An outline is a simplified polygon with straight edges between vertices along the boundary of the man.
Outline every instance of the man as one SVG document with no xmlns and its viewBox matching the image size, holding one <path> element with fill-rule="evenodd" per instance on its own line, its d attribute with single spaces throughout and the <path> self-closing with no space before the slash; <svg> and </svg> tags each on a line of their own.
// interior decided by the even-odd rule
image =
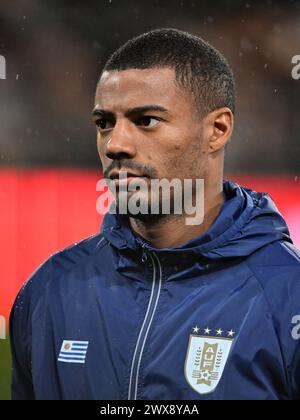
<svg viewBox="0 0 300 420">
<path fill-rule="evenodd" d="M 300 398 L 300 345 L 295 330 L 300 308 L 300 253 L 292 244 L 286 225 L 268 194 L 255 192 L 223 179 L 224 150 L 232 135 L 235 100 L 233 75 L 224 57 L 201 39 L 175 29 L 163 29 L 149 32 L 129 41 L 110 57 L 102 72 L 97 89 L 93 114 L 97 128 L 97 145 L 105 177 L 115 195 L 115 210 L 105 214 L 101 233 L 54 255 L 35 272 L 18 296 L 11 317 L 11 336 L 14 362 L 13 395 L 14 399 L 179 400 L 205 400 L 248 399 L 291 400 Z M 195 203 L 199 198 L 194 180 L 204 180 L 203 216 L 200 224 L 187 224 L 187 211 L 175 212 L 173 204 L 165 215 L 161 209 L 165 199 L 162 193 L 146 194 L 154 191 L 151 180 L 192 179 L 193 184 L 189 198 Z M 130 203 L 136 193 L 138 202 L 149 210 L 153 204 L 159 204 L 159 212 L 134 211 Z M 146 188 L 131 188 L 131 183 L 146 182 Z M 120 204 L 127 204 L 127 212 L 120 213 Z M 178 192 L 171 191 L 170 198 L 178 199 Z"/>
</svg>

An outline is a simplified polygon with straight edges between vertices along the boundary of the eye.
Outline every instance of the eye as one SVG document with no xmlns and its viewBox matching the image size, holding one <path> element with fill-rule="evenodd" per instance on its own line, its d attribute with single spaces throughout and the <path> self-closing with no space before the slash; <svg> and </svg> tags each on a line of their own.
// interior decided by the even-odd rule
<svg viewBox="0 0 300 420">
<path fill-rule="evenodd" d="M 152 128 L 156 126 L 160 121 L 157 117 L 145 116 L 143 117 L 142 117 L 138 120 L 137 125 L 143 125 L 141 126 Z"/>
<path fill-rule="evenodd" d="M 104 130 L 111 129 L 113 127 L 113 123 L 107 119 L 103 118 L 102 118 L 95 121 L 96 125 L 100 130 Z"/>
</svg>

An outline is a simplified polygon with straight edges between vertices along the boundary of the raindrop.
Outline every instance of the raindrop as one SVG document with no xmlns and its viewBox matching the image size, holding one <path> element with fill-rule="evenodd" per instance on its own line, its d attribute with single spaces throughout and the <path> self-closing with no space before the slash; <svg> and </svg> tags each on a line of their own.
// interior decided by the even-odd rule
<svg viewBox="0 0 300 420">
<path fill-rule="evenodd" d="M 93 47 L 96 49 L 101 49 L 101 45 L 96 41 L 93 42 Z"/>
<path fill-rule="evenodd" d="M 242 37 L 240 41 L 240 45 L 242 50 L 245 51 L 252 51 L 254 46 L 253 45 L 251 41 L 246 37 Z"/>
</svg>

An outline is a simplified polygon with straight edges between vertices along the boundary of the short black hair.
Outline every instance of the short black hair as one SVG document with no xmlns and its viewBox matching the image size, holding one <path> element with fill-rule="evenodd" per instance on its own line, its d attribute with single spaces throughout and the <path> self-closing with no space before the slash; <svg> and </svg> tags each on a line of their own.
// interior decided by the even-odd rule
<svg viewBox="0 0 300 420">
<path fill-rule="evenodd" d="M 222 107 L 229 107 L 234 114 L 235 108 L 235 83 L 233 73 L 227 61 L 220 52 L 202 39 L 189 33 L 170 28 L 156 29 L 138 36 L 128 41 L 110 56 L 102 71 L 119 71 L 131 69 L 145 69 L 169 67 L 175 69 L 176 82 L 179 87 L 191 94 L 201 115 L 205 115 Z"/>
</svg>

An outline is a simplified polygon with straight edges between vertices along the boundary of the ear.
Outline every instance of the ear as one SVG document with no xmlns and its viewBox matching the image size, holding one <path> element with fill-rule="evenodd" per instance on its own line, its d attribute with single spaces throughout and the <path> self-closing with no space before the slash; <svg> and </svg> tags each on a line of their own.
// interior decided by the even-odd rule
<svg viewBox="0 0 300 420">
<path fill-rule="evenodd" d="M 209 122 L 210 128 L 209 149 L 209 153 L 214 153 L 219 151 L 225 148 L 226 144 L 230 142 L 233 131 L 234 121 L 234 117 L 232 112 L 228 107 L 224 107 L 210 113 L 207 117 Z"/>
</svg>

